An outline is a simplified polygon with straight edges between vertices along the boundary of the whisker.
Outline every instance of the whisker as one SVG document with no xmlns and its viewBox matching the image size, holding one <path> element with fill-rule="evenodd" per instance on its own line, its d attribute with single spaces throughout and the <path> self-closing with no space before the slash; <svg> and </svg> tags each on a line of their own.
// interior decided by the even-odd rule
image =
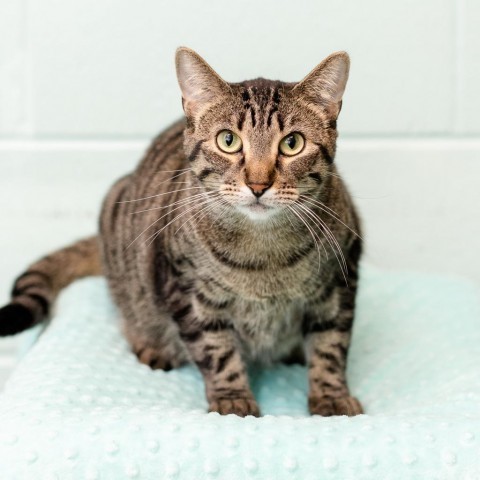
<svg viewBox="0 0 480 480">
<path fill-rule="evenodd" d="M 331 208 L 326 205 L 317 198 L 307 195 L 304 194 L 303 197 L 306 198 L 307 198 L 311 201 L 316 203 L 323 209 L 325 209 L 332 213 L 336 218 L 340 220 L 340 217 L 338 213 L 336 212 Z"/>
<path fill-rule="evenodd" d="M 151 235 L 145 239 L 144 244 L 150 240 L 150 241 L 147 245 L 151 245 L 155 240 L 162 232 L 164 230 L 171 224 L 175 222 L 178 219 L 189 213 L 191 211 L 198 207 L 198 206 L 209 202 L 202 202 L 194 205 L 190 206 L 188 210 L 184 211 L 183 211 L 178 214 L 169 222 L 159 230 L 155 232 Z"/>
<path fill-rule="evenodd" d="M 315 220 L 319 220 L 318 221 L 325 231 L 325 233 L 334 243 L 338 251 L 341 255 L 345 269 L 347 266 L 343 253 L 339 244 L 336 238 L 327 225 L 313 210 L 304 205 L 298 204 L 314 221 L 316 224 Z"/>
<path fill-rule="evenodd" d="M 317 242 L 317 237 L 313 230 L 311 228 L 300 213 L 292 206 L 294 205 L 287 205 L 288 210 L 289 210 L 294 213 L 293 214 L 299 218 L 301 222 L 305 225 L 313 239 L 318 253 L 319 261 L 318 266 L 318 270 L 320 270 L 321 264 L 321 253 L 318 241 Z"/>
<path fill-rule="evenodd" d="M 327 241 L 331 240 L 336 247 L 338 252 L 341 253 L 342 263 L 346 268 L 346 263 L 344 259 L 343 253 L 339 244 L 336 238 L 323 220 L 311 209 L 306 206 L 301 204 L 296 204 L 305 211 L 308 216 L 312 219 L 317 226 L 319 226 Z M 333 251 L 333 245 L 329 242 L 332 249 Z M 317 223 L 319 221 L 320 225 Z"/>
<path fill-rule="evenodd" d="M 196 217 L 203 212 L 205 212 L 203 216 L 197 219 L 197 221 L 193 223 L 195 224 L 199 224 L 198 223 L 206 214 L 217 206 L 217 205 L 222 203 L 222 200 L 217 198 L 213 198 L 212 201 L 213 203 L 208 204 L 204 207 L 198 212 L 186 221 L 175 231 L 174 235 L 176 235 L 183 226 L 189 222 L 195 220 Z"/>
<path fill-rule="evenodd" d="M 177 178 L 182 175 L 186 173 L 192 169 L 187 169 L 186 171 L 182 171 L 182 172 L 172 176 L 171 177 L 166 179 L 162 181 L 157 184 L 156 185 L 156 186 L 169 182 L 174 179 Z M 177 182 L 173 182 L 171 183 L 175 183 Z"/>
<path fill-rule="evenodd" d="M 352 195 L 354 194 L 350 194 L 351 197 L 354 198 L 362 200 L 378 200 L 388 198 L 390 197 L 390 194 L 388 194 L 377 196 L 371 197 Z"/>
<path fill-rule="evenodd" d="M 184 211 L 177 215 L 169 222 L 158 231 L 146 239 L 144 243 L 145 243 L 151 239 L 151 241 L 146 245 L 150 246 L 161 233 L 164 230 L 171 224 L 179 218 L 187 214 L 198 206 L 203 205 L 206 203 L 210 202 L 212 199 L 209 198 L 205 200 L 195 204 L 185 211 Z M 169 212 L 168 211 L 167 216 Z"/>
<path fill-rule="evenodd" d="M 181 172 L 185 172 L 193 169 L 190 167 L 188 168 L 183 169 L 167 170 L 158 170 L 154 173 L 164 173 Z"/>
<path fill-rule="evenodd" d="M 231 206 L 226 200 L 222 198 L 218 198 L 217 201 L 218 203 L 215 205 L 222 204 L 224 205 L 224 209 L 222 210 L 222 214 L 218 216 L 218 217 L 212 225 L 213 226 L 217 224 L 221 217 L 224 211 L 225 212 Z M 198 222 L 203 219 L 206 214 L 204 215 L 198 219 Z"/>
<path fill-rule="evenodd" d="M 320 235 L 317 234 L 313 228 L 311 229 L 314 231 L 317 238 L 320 244 L 323 249 L 328 261 L 329 255 L 328 257 L 328 252 L 324 244 L 321 239 Z M 297 204 L 296 204 L 292 205 L 296 207 L 301 206 Z M 300 211 L 299 213 L 301 213 Z M 307 223 L 308 225 L 308 222 Z"/>
<path fill-rule="evenodd" d="M 116 202 L 117 203 L 130 203 L 145 200 L 152 198 L 158 197 L 174 193 L 191 190 L 194 189 L 203 189 L 203 187 L 190 187 L 188 188 L 175 190 L 158 194 L 132 200 L 127 200 Z"/>
<path fill-rule="evenodd" d="M 328 176 L 336 177 L 337 178 L 342 179 L 342 178 L 338 173 L 330 172 L 326 172 L 325 175 Z"/>
<path fill-rule="evenodd" d="M 171 212 L 179 209 L 180 208 L 184 207 L 183 203 L 182 205 L 179 206 L 169 211 L 165 214 L 160 217 L 152 223 L 139 234 L 125 249 L 126 251 L 132 245 L 148 230 L 166 216 L 170 214 Z"/>
<path fill-rule="evenodd" d="M 230 210 L 231 210 L 232 206 L 229 202 L 222 198 L 220 202 L 224 205 L 223 208 L 219 214 L 217 218 L 214 222 L 212 226 L 213 227 L 217 225 L 217 224 L 225 214 L 227 212 Z M 244 223 L 243 221 L 242 224 Z"/>
<path fill-rule="evenodd" d="M 325 240 L 328 242 L 338 262 L 343 276 L 347 285 L 348 285 L 347 276 L 348 269 L 344 255 L 342 250 L 336 238 L 328 227 L 319 216 L 315 214 L 312 210 L 304 205 L 297 203 L 296 205 L 302 209 L 313 221 L 320 229 L 324 235 Z M 320 226 L 316 221 L 320 222 Z M 337 249 L 335 251 L 334 244 Z"/>
<path fill-rule="evenodd" d="M 317 184 L 309 186 L 304 186 L 298 185 L 294 187 L 290 187 L 293 189 L 300 190 L 317 190 L 319 189 L 319 185 Z"/>
<path fill-rule="evenodd" d="M 179 204 L 188 203 L 205 195 L 211 195 L 218 192 L 202 192 L 197 194 L 196 194 L 183 199 L 178 200 L 168 205 L 149 208 L 150 209 L 145 209 L 129 213 L 131 215 L 146 212 L 155 210 L 159 210 L 171 207 L 172 206 Z"/>
<path fill-rule="evenodd" d="M 220 187 L 218 186 L 224 185 L 224 183 L 220 181 L 218 182 L 206 181 L 202 181 L 203 184 L 207 186 Z"/>
<path fill-rule="evenodd" d="M 340 219 L 338 214 L 332 209 L 324 204 L 320 201 L 311 197 L 304 195 L 300 195 L 301 199 L 319 208 L 336 220 L 340 222 L 344 226 L 352 233 L 358 237 L 359 239 L 364 240 L 357 232 L 347 225 Z"/>
</svg>

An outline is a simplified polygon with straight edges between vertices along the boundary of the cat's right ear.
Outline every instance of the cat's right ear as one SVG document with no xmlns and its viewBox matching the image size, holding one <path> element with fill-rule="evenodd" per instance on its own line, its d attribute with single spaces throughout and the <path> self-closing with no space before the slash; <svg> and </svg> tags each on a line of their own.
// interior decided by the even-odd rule
<svg viewBox="0 0 480 480">
<path fill-rule="evenodd" d="M 179 47 L 176 52 L 176 67 L 177 77 L 182 93 L 184 111 L 187 116 L 195 116 L 202 108 L 222 95 L 228 94 L 230 90 L 228 83 L 223 80 L 195 51 L 185 47 Z"/>
</svg>

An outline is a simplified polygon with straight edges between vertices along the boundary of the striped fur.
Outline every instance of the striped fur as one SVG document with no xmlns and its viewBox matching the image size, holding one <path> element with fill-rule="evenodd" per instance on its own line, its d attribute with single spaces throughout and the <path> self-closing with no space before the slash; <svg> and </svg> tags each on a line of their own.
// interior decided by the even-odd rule
<svg viewBox="0 0 480 480">
<path fill-rule="evenodd" d="M 11 304 L 0 311 L 0 333 L 10 335 L 45 318 L 58 290 L 76 277 L 100 272 L 99 256 L 113 296 L 123 314 L 123 331 L 139 359 L 153 368 L 169 369 L 194 361 L 204 377 L 209 410 L 240 415 L 260 415 L 248 382 L 246 366 L 249 362 L 308 361 L 310 386 L 309 409 L 315 415 L 354 415 L 362 412 L 359 401 L 350 396 L 344 375 L 354 313 L 358 263 L 361 253 L 359 221 L 349 195 L 335 168 L 336 122 L 348 73 L 348 56 L 344 53 L 331 55 L 298 84 L 260 79 L 234 84 L 225 82 L 193 51 L 181 47 L 177 53 L 177 70 L 186 117 L 158 135 L 135 171 L 116 182 L 103 203 L 98 241 L 91 239 L 39 261 L 17 280 Z M 231 155 L 221 151 L 216 144 L 217 133 L 226 129 L 235 132 L 243 141 L 243 149 Z M 307 141 L 299 154 L 289 157 L 279 152 L 279 141 L 289 133 L 300 132 Z M 263 185 L 263 194 L 255 194 L 252 185 Z M 80 260 L 77 253 L 89 246 Z"/>
<path fill-rule="evenodd" d="M 92 237 L 78 242 L 71 246 L 46 256 L 30 266 L 28 270 L 16 279 L 12 292 L 12 302 L 0 310 L 0 336 L 12 335 L 18 333 L 39 323 L 47 317 L 51 309 L 52 304 L 60 291 L 75 279 L 91 275 L 101 275 L 101 268 L 98 241 L 98 237 Z"/>
</svg>

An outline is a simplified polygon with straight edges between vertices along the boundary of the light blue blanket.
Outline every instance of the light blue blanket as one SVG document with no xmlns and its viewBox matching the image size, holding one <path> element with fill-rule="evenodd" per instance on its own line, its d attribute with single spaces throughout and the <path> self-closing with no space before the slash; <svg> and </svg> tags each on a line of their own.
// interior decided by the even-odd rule
<svg viewBox="0 0 480 480">
<path fill-rule="evenodd" d="M 307 416 L 306 404 L 307 386 L 305 367 L 281 366 L 251 373 L 251 381 L 264 416 L 258 419 L 204 413 L 206 405 L 201 377 L 193 366 L 170 372 L 153 371 L 137 362 L 118 330 L 118 315 L 110 302 L 104 280 L 92 277 L 73 284 L 62 295 L 54 319 L 19 364 L 0 399 L 0 480 L 119 480 L 124 479 L 237 480 L 241 479 L 278 480 L 369 479 L 480 480 L 480 312 L 476 288 L 463 281 L 406 273 L 387 273 L 364 267 L 348 370 L 350 389 L 363 403 L 368 414 L 353 418 L 341 417 L 324 418 Z"/>
</svg>

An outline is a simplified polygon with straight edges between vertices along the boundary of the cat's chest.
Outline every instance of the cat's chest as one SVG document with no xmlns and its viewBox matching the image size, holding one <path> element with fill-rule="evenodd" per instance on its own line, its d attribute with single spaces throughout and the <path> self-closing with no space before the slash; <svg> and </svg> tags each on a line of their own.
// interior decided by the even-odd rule
<svg viewBox="0 0 480 480">
<path fill-rule="evenodd" d="M 306 255 L 294 263 L 287 265 L 281 265 L 270 264 L 265 266 L 238 262 L 238 264 L 233 265 L 218 258 L 206 251 L 198 250 L 195 255 L 195 262 L 194 276 L 198 278 L 214 278 L 216 283 L 223 285 L 226 290 L 246 301 L 256 301 L 260 302 L 282 297 L 290 301 L 311 297 L 311 286 L 322 284 L 322 270 L 318 266 L 318 256 Z"/>
<path fill-rule="evenodd" d="M 234 328 L 246 354 L 249 358 L 267 363 L 285 358 L 298 345 L 302 342 L 302 331 L 303 305 L 301 301 L 291 301 L 285 298 L 273 298 L 262 301 L 253 301 L 238 298 L 235 303 L 231 313 Z"/>
<path fill-rule="evenodd" d="M 259 233 L 251 229 L 242 230 L 230 232 L 230 236 L 218 234 L 214 231 L 198 232 L 198 241 L 191 250 L 196 270 L 202 277 L 214 275 L 217 280 L 242 298 L 261 301 L 274 297 L 285 296 L 291 299 L 303 298 L 307 289 L 305 288 L 314 277 L 321 278 L 317 251 L 311 239 L 288 234 L 282 235 L 277 232 Z"/>
<path fill-rule="evenodd" d="M 295 267 L 274 269 L 262 271 L 224 271 L 219 267 L 216 271 L 216 278 L 242 300 L 246 301 L 270 303 L 274 305 L 278 304 L 277 300 L 281 298 L 286 302 L 305 302 L 316 297 L 323 288 L 324 278 L 318 268 L 313 268 L 313 264 L 308 258 Z"/>
</svg>

